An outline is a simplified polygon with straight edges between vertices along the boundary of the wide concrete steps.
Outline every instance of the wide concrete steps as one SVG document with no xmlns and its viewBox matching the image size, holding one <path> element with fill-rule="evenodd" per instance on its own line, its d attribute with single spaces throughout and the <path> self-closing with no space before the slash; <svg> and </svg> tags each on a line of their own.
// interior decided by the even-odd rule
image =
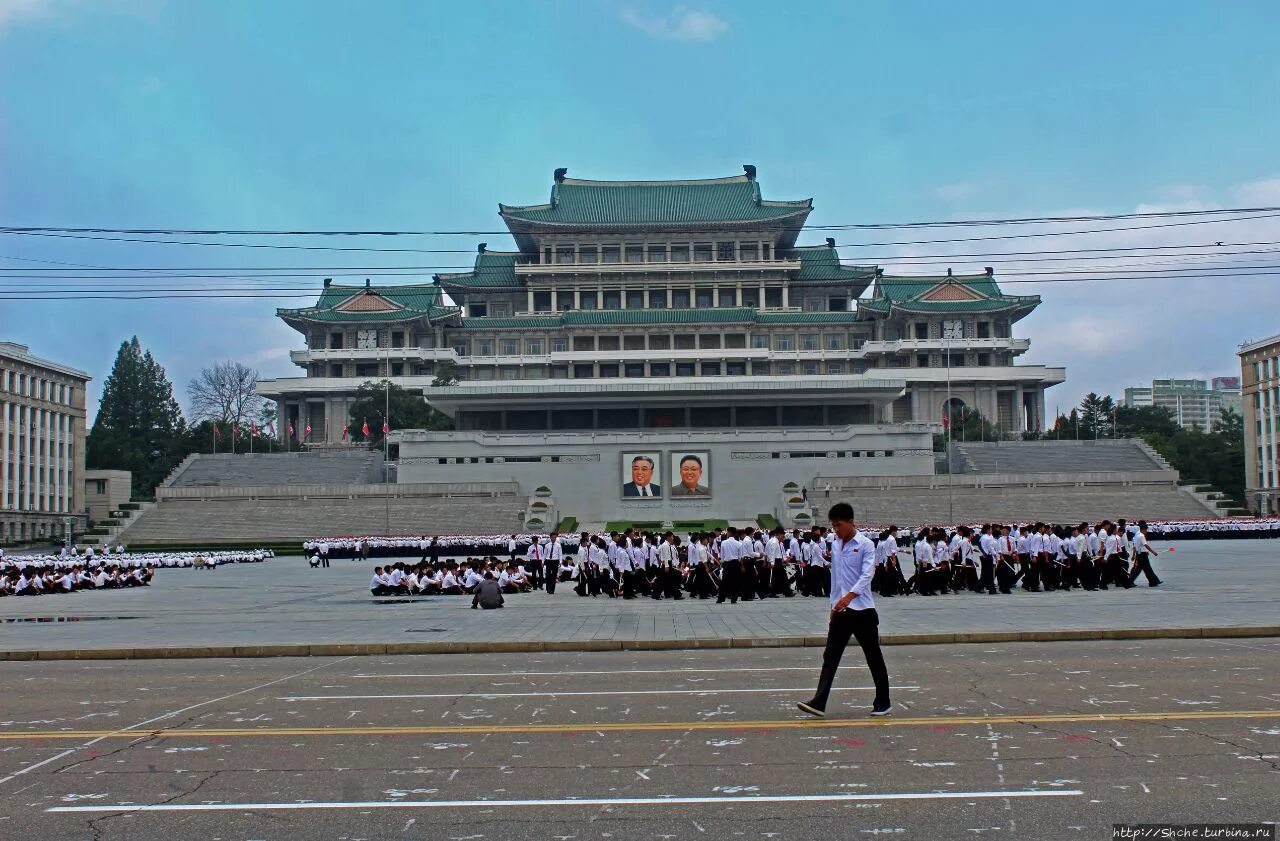
<svg viewBox="0 0 1280 841">
<path fill-rule="evenodd" d="M 1149 519 L 1205 518 L 1213 515 L 1192 497 L 1169 485 L 1131 486 L 1009 487 L 981 488 L 957 487 L 949 494 L 947 488 L 851 489 L 833 492 L 833 497 L 852 503 L 859 522 L 878 525 L 899 524 L 914 525 L 989 522 L 1009 522 L 1040 521 L 1063 524 L 1098 521 L 1123 517 L 1133 520 Z"/>
<path fill-rule="evenodd" d="M 350 452 L 330 453 L 226 454 L 196 456 L 173 477 L 169 487 L 229 487 L 303 485 L 359 485 L 382 481 L 381 471 L 382 459 L 381 453 L 359 450 Z"/>
<path fill-rule="evenodd" d="M 983 443 L 952 443 L 953 449 L 961 454 L 970 472 L 1006 474 L 1152 471 L 1168 467 L 1154 460 L 1138 442 L 1123 439 L 1114 441 L 1050 441 Z"/>
<path fill-rule="evenodd" d="M 400 497 L 391 499 L 372 497 L 349 499 L 258 499 L 164 500 L 137 520 L 121 537 L 128 544 L 180 543 L 259 542 L 299 541 L 320 536 L 384 534 L 508 534 L 519 530 L 526 500 L 520 496 L 489 498 Z"/>
</svg>

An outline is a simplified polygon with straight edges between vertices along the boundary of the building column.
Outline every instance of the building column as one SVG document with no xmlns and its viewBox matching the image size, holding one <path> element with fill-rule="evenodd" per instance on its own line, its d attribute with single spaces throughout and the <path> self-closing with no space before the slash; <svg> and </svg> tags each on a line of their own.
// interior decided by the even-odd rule
<svg viewBox="0 0 1280 841">
<path fill-rule="evenodd" d="M 46 409 L 35 409 L 34 442 L 34 479 L 32 483 L 33 489 L 33 507 L 37 510 L 44 510 L 47 504 L 45 500 L 46 482 L 44 473 L 46 460 L 44 450 L 46 437 L 45 426 Z"/>
<path fill-rule="evenodd" d="M 532 287 L 527 287 L 527 305 L 526 312 L 533 312 L 534 308 L 534 293 Z"/>
<path fill-rule="evenodd" d="M 931 418 L 922 417 L 920 405 L 921 401 L 920 389 L 908 387 L 911 406 L 911 420 L 916 422 L 927 421 Z"/>
<path fill-rule="evenodd" d="M 581 292 L 579 286 L 575 285 L 573 292 L 573 306 L 574 310 L 581 310 Z"/>
<path fill-rule="evenodd" d="M 1014 391 L 1014 401 L 1012 424 L 1012 432 L 1021 432 L 1026 431 L 1026 421 L 1027 415 L 1024 403 L 1024 390 L 1022 384 L 1016 384 Z"/>
<path fill-rule="evenodd" d="M 9 446 L 11 422 L 10 418 L 12 403 L 0 403 L 0 510 L 7 510 L 9 506 L 9 478 L 10 456 Z M 0 539 L 4 539 L 5 535 L 0 532 Z"/>
<path fill-rule="evenodd" d="M 785 308 L 789 307 L 789 284 L 784 283 L 782 287 L 782 307 Z"/>
</svg>

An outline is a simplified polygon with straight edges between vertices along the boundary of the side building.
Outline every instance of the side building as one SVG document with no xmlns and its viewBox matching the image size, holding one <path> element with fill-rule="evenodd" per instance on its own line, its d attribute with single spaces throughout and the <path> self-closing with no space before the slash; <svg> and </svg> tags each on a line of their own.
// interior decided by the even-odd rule
<svg viewBox="0 0 1280 841">
<path fill-rule="evenodd" d="M 90 378 L 85 372 L 32 355 L 26 345 L 0 341 L 0 543 L 16 543 L 64 537 L 68 519 L 74 531 L 85 527 L 84 478 L 86 423 L 86 385 Z"/>
<path fill-rule="evenodd" d="M 1256 514 L 1280 514 L 1280 334 L 1265 339 L 1242 344 L 1238 351 L 1241 362 L 1241 387 L 1243 411 L 1246 503 Z"/>
</svg>

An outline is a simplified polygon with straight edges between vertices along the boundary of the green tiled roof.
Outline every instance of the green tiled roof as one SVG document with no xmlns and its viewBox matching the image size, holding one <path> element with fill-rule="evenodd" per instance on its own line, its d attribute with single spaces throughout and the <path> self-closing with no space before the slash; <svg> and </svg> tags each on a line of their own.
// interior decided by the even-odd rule
<svg viewBox="0 0 1280 841">
<path fill-rule="evenodd" d="M 520 252 L 505 252 L 483 251 L 477 255 L 474 269 L 470 272 L 437 274 L 433 277 L 440 286 L 470 289 L 499 290 L 517 290 L 523 288 L 515 274 L 514 267 Z"/>
<path fill-rule="evenodd" d="M 818 312 L 776 313 L 760 313 L 756 320 L 760 324 L 817 323 L 825 324 L 832 323 L 850 323 L 857 320 L 857 313 L 853 311 L 843 311 L 827 312 Z"/>
<path fill-rule="evenodd" d="M 535 315 L 533 316 L 501 317 L 470 317 L 461 319 L 461 326 L 466 329 L 546 329 L 559 327 L 563 325 L 563 319 L 558 315 Z"/>
<path fill-rule="evenodd" d="M 1041 303 L 1039 295 L 1017 296 L 1004 294 L 991 274 L 973 275 L 917 276 L 886 276 L 878 279 L 872 299 L 859 302 L 859 310 L 877 313 L 887 313 L 895 309 L 923 313 L 991 312 L 1006 310 L 1023 310 L 1029 312 Z M 977 294 L 979 298 L 964 300 L 922 300 L 927 295 L 943 284 L 954 284 L 958 289 Z"/>
<path fill-rule="evenodd" d="M 876 276 L 877 266 L 847 266 L 840 263 L 838 253 L 832 245 L 798 247 L 791 252 L 801 261 L 801 269 L 794 278 L 794 283 L 812 285 L 853 285 L 862 284 L 855 294 L 859 294 Z"/>
<path fill-rule="evenodd" d="M 745 175 L 726 178 L 676 181 L 597 181 L 563 178 L 553 185 L 550 203 L 530 206 L 500 205 L 500 214 L 507 220 L 535 226 L 564 226 L 587 227 L 629 225 L 685 225 L 716 222 L 765 222 L 799 215 L 798 223 L 812 210 L 812 200 L 786 201 L 764 201 L 755 179 Z"/>
<path fill-rule="evenodd" d="M 351 286 L 334 284 L 324 287 L 315 306 L 293 309 L 277 308 L 277 316 L 287 321 L 352 322 L 394 322 L 424 318 L 437 320 L 459 313 L 458 308 L 444 305 L 441 290 L 433 285 L 379 286 Z M 375 295 L 394 306 L 369 311 L 343 311 L 337 308 L 349 302 L 358 306 L 359 296 Z"/>
<path fill-rule="evenodd" d="M 754 309 L 743 307 L 730 308 L 611 310 L 580 310 L 563 313 L 565 326 L 634 325 L 640 324 L 747 323 L 754 321 L 756 313 Z"/>
</svg>

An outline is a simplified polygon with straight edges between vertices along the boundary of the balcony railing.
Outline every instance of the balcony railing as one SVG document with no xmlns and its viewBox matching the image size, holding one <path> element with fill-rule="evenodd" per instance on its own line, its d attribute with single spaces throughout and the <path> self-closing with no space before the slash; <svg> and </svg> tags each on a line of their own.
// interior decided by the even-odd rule
<svg viewBox="0 0 1280 841">
<path fill-rule="evenodd" d="M 734 260 L 682 261 L 678 262 L 666 261 L 623 262 L 609 263 L 598 262 L 590 263 L 577 262 L 551 263 L 518 260 L 515 269 L 518 274 L 562 274 L 568 272 L 637 273 L 651 273 L 657 271 L 671 272 L 756 271 L 786 271 L 797 270 L 802 266 L 798 259 L 775 258 L 767 260 Z"/>
</svg>

